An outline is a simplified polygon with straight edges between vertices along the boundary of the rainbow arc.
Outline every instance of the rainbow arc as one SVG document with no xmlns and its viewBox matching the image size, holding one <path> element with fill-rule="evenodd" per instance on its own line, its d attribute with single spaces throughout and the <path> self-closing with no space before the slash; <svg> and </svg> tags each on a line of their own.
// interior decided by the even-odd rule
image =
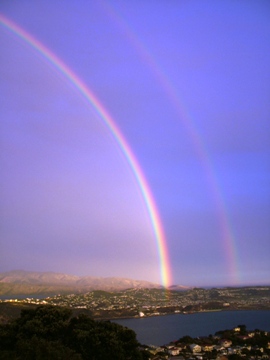
<svg viewBox="0 0 270 360">
<path fill-rule="evenodd" d="M 171 104 L 179 118 L 179 122 L 183 127 L 195 151 L 204 171 L 205 178 L 212 195 L 213 202 L 215 206 L 217 215 L 217 220 L 221 234 L 223 250 L 227 261 L 229 275 L 231 276 L 231 281 L 236 284 L 240 282 L 238 276 L 239 273 L 238 268 L 236 246 L 234 236 L 231 227 L 226 207 L 213 167 L 209 153 L 191 117 L 188 113 L 178 95 L 176 90 L 169 79 L 152 54 L 133 30 L 122 14 L 114 9 L 113 5 L 106 2 L 101 3 L 103 9 L 113 22 L 120 30 L 137 53 L 142 62 L 146 65 L 155 78 L 157 83 L 161 88 Z"/>
<path fill-rule="evenodd" d="M 167 247 L 165 234 L 163 228 L 159 213 L 153 196 L 144 174 L 130 146 L 118 127 L 115 121 L 110 115 L 95 95 L 89 88 L 59 57 L 33 36 L 15 23 L 1 14 L 0 15 L 0 21 L 1 25 L 17 36 L 38 52 L 61 73 L 68 79 L 88 102 L 98 115 L 112 135 L 125 157 L 130 167 L 142 194 L 151 222 L 155 238 L 158 251 L 160 266 L 160 275 L 161 281 L 164 287 L 168 287 L 171 283 L 171 274 L 169 258 Z"/>
</svg>

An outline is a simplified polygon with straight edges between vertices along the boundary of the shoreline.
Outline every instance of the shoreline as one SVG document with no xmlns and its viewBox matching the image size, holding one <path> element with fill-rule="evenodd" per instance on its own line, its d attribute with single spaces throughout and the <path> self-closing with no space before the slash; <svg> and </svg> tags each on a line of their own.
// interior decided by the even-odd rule
<svg viewBox="0 0 270 360">
<path fill-rule="evenodd" d="M 94 319 L 99 321 L 106 320 L 104 321 L 124 320 L 130 320 L 137 319 L 137 320 L 141 319 L 157 317 L 171 316 L 176 315 L 190 315 L 202 313 L 222 312 L 239 311 L 239 312 L 244 311 L 270 311 L 270 308 L 258 308 L 254 309 L 248 308 L 245 308 L 241 309 L 220 309 L 206 310 L 190 312 L 185 312 L 169 313 L 159 314 L 140 316 L 136 316 L 130 317 L 132 316 L 114 317 L 116 318 L 108 317 L 109 318 L 102 317 L 104 318 L 98 317 L 94 318 Z"/>
<path fill-rule="evenodd" d="M 211 315 L 211 312 L 200 312 L 194 313 L 194 317 L 184 316 L 178 318 L 173 316 L 169 316 L 174 314 L 169 314 L 158 319 L 156 317 L 152 319 L 149 318 L 142 322 L 132 321 L 136 318 L 110 320 L 131 329 L 136 333 L 138 341 L 143 344 L 151 344 L 158 347 L 175 342 L 182 337 L 187 336 L 194 338 L 201 337 L 205 337 L 209 334 L 214 334 L 220 329 L 228 329 L 236 327 L 240 324 L 245 324 L 248 331 L 255 329 L 264 329 L 270 333 L 269 321 L 270 317 L 270 310 L 248 310 L 240 309 L 242 310 L 221 311 L 217 311 L 216 314 Z M 201 313 L 202 317 L 198 314 Z"/>
</svg>

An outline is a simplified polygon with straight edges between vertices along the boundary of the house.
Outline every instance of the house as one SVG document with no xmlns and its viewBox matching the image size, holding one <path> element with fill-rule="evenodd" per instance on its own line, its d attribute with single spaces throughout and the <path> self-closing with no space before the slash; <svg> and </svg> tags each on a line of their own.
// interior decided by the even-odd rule
<svg viewBox="0 0 270 360">
<path fill-rule="evenodd" d="M 194 353 L 200 353 L 201 351 L 201 346 L 200 346 L 197 344 L 192 344 L 189 346 L 191 351 Z"/>
<path fill-rule="evenodd" d="M 225 350 L 224 346 L 219 345 L 215 345 L 214 348 L 216 350 L 219 352 L 223 351 L 224 350 Z"/>
<path fill-rule="evenodd" d="M 230 347 L 232 345 L 232 341 L 227 339 L 221 339 L 223 340 L 219 340 L 221 341 L 219 342 L 221 346 L 225 347 L 226 348 Z"/>
<path fill-rule="evenodd" d="M 187 345 L 183 343 L 177 342 L 176 345 L 179 349 L 183 350 L 187 348 Z"/>
<path fill-rule="evenodd" d="M 227 354 L 229 355 L 236 354 L 241 355 L 243 351 L 244 349 L 245 351 L 245 349 L 249 351 L 251 350 L 251 346 L 243 346 L 245 347 L 241 346 L 237 345 L 238 346 L 235 346 L 227 348 Z"/>
<path fill-rule="evenodd" d="M 239 334 L 238 339 L 245 340 L 249 339 L 249 336 L 247 335 L 240 335 Z"/>
<path fill-rule="evenodd" d="M 262 353 L 264 352 L 264 351 L 263 347 L 259 347 L 257 344 L 256 346 L 252 347 L 252 350 L 259 351 Z"/>
<path fill-rule="evenodd" d="M 166 350 L 164 349 L 166 348 L 157 346 L 151 345 L 150 345 L 145 349 L 151 353 L 151 354 L 156 355 L 161 352 L 163 352 Z"/>
<path fill-rule="evenodd" d="M 179 355 L 180 351 L 180 349 L 176 347 L 174 347 L 168 350 L 168 351 L 170 355 L 174 356 Z"/>
<path fill-rule="evenodd" d="M 236 354 L 237 353 L 237 349 L 233 347 L 229 347 L 227 350 L 227 354 L 229 355 Z"/>
<path fill-rule="evenodd" d="M 213 351 L 214 345 L 210 344 L 206 344 L 202 346 L 202 348 L 205 352 L 212 351 Z"/>
</svg>

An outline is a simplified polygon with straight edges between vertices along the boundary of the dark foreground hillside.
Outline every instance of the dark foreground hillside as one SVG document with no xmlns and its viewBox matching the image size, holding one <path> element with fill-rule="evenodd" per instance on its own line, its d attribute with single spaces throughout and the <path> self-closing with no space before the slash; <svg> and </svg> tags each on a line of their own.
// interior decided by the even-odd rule
<svg viewBox="0 0 270 360">
<path fill-rule="evenodd" d="M 28 309 L 22 310 L 20 317 L 9 323 L 0 325 L 0 359 L 7 360 L 17 359 L 56 360 L 79 360 L 88 359 L 103 360 L 112 359 L 117 360 L 138 359 L 144 359 L 144 353 L 139 350 L 135 332 L 119 325 L 108 321 L 95 321 L 85 314 L 81 314 L 77 317 L 73 317 L 70 309 L 51 306 L 40 306 L 34 309 Z"/>
</svg>

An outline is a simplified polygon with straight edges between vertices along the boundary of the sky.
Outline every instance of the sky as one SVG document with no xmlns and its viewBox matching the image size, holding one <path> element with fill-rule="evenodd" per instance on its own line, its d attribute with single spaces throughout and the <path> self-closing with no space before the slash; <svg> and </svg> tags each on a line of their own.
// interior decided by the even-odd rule
<svg viewBox="0 0 270 360">
<path fill-rule="evenodd" d="M 270 3 L 266 0 L 213 1 L 185 0 L 104 0 L 100 1 L 68 0 L 2 0 L 0 4 L 0 79 L 0 168 L 0 272 L 20 269 L 32 271 L 51 271 L 83 276 L 123 277 L 160 283 L 190 286 L 232 286 L 269 284 L 270 276 L 270 29 Z"/>
</svg>

